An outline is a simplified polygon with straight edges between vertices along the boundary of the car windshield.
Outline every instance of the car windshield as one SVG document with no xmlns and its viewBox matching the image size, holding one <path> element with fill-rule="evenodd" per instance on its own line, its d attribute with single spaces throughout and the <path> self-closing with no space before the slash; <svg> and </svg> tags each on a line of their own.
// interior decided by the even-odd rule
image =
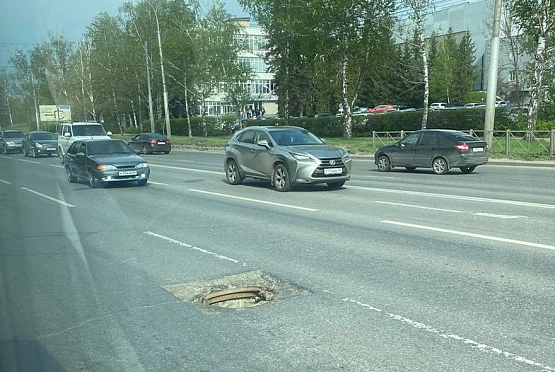
<svg viewBox="0 0 555 372">
<path fill-rule="evenodd" d="M 76 136 L 102 136 L 106 135 L 106 133 L 102 127 L 101 125 L 76 125 L 74 126 L 73 127 L 73 135 Z"/>
<path fill-rule="evenodd" d="M 148 140 L 149 139 L 160 140 L 164 140 L 167 138 L 164 135 L 156 133 L 147 135 Z"/>
<path fill-rule="evenodd" d="M 321 145 L 325 143 L 322 140 L 310 132 L 309 131 L 293 130 L 281 130 L 271 131 L 270 134 L 276 143 L 281 146 L 313 145 Z"/>
<path fill-rule="evenodd" d="M 53 134 L 49 133 L 33 133 L 29 136 L 31 140 L 54 140 L 56 139 Z"/>
<path fill-rule="evenodd" d="M 102 155 L 111 154 L 132 153 L 132 151 L 124 142 L 117 140 L 110 140 L 106 141 L 95 141 L 87 142 L 87 155 Z"/>
<path fill-rule="evenodd" d="M 8 132 L 5 132 L 4 134 L 4 138 L 23 138 L 24 136 L 22 132 L 12 131 Z"/>
</svg>

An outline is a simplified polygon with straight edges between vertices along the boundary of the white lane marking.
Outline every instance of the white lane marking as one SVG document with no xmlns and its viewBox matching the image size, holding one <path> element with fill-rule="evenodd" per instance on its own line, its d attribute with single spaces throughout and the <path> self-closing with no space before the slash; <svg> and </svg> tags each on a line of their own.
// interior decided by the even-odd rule
<svg viewBox="0 0 555 372">
<path fill-rule="evenodd" d="M 41 162 L 25 159 L 17 159 L 18 161 L 30 163 L 35 164 L 41 164 Z"/>
<path fill-rule="evenodd" d="M 379 179 L 385 178 L 390 179 L 394 179 L 397 177 L 385 176 L 378 176 L 366 175 L 365 178 L 381 178 Z"/>
<path fill-rule="evenodd" d="M 8 156 L 0 155 L 0 158 L 6 159 L 10 159 L 11 161 L 12 158 Z"/>
<path fill-rule="evenodd" d="M 375 203 L 390 205 L 421 209 L 430 210 L 453 213 L 468 213 L 460 210 L 455 210 L 439 208 L 422 206 L 408 204 L 391 202 L 379 201 L 375 201 Z M 527 216 L 511 215 L 503 215 L 487 213 L 477 212 L 473 212 L 470 214 L 486 217 L 505 219 L 528 218 Z"/>
<path fill-rule="evenodd" d="M 511 239 L 478 234 L 468 232 L 464 232 L 439 228 L 421 225 L 399 222 L 393 221 L 383 220 L 380 222 L 384 223 L 401 226 L 425 230 L 469 237 L 513 244 L 537 248 L 555 250 L 555 246 L 545 244 L 529 242 L 518 240 Z"/>
<path fill-rule="evenodd" d="M 202 190 L 194 189 L 189 189 L 189 191 L 197 192 L 227 198 L 236 199 L 246 201 L 263 204 L 267 204 L 282 207 L 314 212 L 319 210 L 318 209 L 302 207 L 293 205 L 279 203 L 261 200 L 231 195 L 212 192 Z"/>
<path fill-rule="evenodd" d="M 168 185 L 169 184 L 165 183 L 150 181 L 149 179 L 148 183 L 157 185 L 168 186 Z"/>
<path fill-rule="evenodd" d="M 213 174 L 220 175 L 225 175 L 225 173 L 223 172 L 212 171 L 206 170 L 202 170 L 189 168 L 173 166 L 162 165 L 154 164 L 150 164 L 152 168 L 153 167 L 157 167 L 171 169 L 183 170 L 196 172 Z"/>
<path fill-rule="evenodd" d="M 66 203 L 66 202 L 49 196 L 33 190 L 25 187 L 21 187 L 21 189 L 27 191 L 31 193 L 49 200 L 68 207 L 75 207 L 75 205 L 68 203 Z"/>
<path fill-rule="evenodd" d="M 341 301 L 354 304 L 370 310 L 384 315 L 391 319 L 398 321 L 411 327 L 431 333 L 443 338 L 460 342 L 465 345 L 469 345 L 485 353 L 491 353 L 496 354 L 523 364 L 525 364 L 543 369 L 545 371 L 555 371 L 555 368 L 549 366 L 543 363 L 505 351 L 499 348 L 487 345 L 465 337 L 443 331 L 426 324 L 418 322 L 403 316 L 386 312 L 381 309 L 375 307 L 350 298 L 345 298 Z M 334 293 L 330 291 L 324 291 L 325 293 Z"/>
<path fill-rule="evenodd" d="M 4 180 L 0 179 L 0 183 L 1 182 L 5 184 L 10 185 L 11 183 L 11 182 Z"/>
<path fill-rule="evenodd" d="M 213 256 L 219 259 L 230 261 L 234 263 L 239 263 L 239 261 L 229 257 L 212 252 L 207 250 L 170 238 L 150 231 L 146 231 L 145 234 L 155 237 L 159 238 L 172 243 L 177 244 L 183 247 Z"/>
<path fill-rule="evenodd" d="M 513 205 L 537 208 L 551 209 L 555 209 L 555 205 L 551 204 L 545 204 L 529 202 L 525 202 L 501 199 L 482 198 L 480 197 L 463 196 L 447 194 L 441 194 L 421 192 L 415 191 L 401 190 L 377 188 L 349 185 L 348 188 L 353 189 L 398 194 L 405 194 L 416 195 L 440 198 L 473 201 Z"/>
<path fill-rule="evenodd" d="M 49 164 L 49 166 L 59 168 L 64 168 L 64 167 L 63 165 Z"/>
</svg>

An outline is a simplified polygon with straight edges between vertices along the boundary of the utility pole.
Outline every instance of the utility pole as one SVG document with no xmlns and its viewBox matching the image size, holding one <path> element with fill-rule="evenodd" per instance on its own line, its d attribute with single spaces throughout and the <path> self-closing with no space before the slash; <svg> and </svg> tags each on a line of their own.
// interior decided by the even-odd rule
<svg viewBox="0 0 555 372">
<path fill-rule="evenodd" d="M 500 25 L 502 5 L 502 0 L 495 0 L 494 9 L 494 16 L 493 29 L 490 50 L 490 57 L 486 103 L 486 108 L 484 128 L 484 138 L 490 150 L 492 147 L 496 104 L 499 57 L 500 33 Z"/>
<path fill-rule="evenodd" d="M 150 120 L 151 128 L 151 133 L 155 133 L 155 127 L 153 109 L 152 93 L 151 88 L 150 68 L 149 65 L 150 65 L 148 55 L 148 48 L 147 41 L 145 41 L 145 45 L 144 47 L 145 51 L 146 63 L 147 83 L 148 89 L 149 111 Z"/>
<path fill-rule="evenodd" d="M 164 68 L 162 46 L 159 21 L 156 8 L 151 4 L 149 0 L 145 1 L 150 5 L 154 12 L 156 20 L 158 44 L 159 48 L 160 66 L 162 78 L 164 107 L 165 114 L 166 136 L 171 139 L 171 126 L 169 116 L 169 111 L 168 94 L 165 76 L 165 72 Z"/>
</svg>

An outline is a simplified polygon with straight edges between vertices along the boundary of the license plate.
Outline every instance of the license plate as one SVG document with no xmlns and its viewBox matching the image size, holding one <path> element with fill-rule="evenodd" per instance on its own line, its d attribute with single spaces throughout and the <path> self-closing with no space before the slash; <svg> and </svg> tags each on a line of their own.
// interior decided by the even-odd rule
<svg viewBox="0 0 555 372">
<path fill-rule="evenodd" d="M 167 143 L 163 142 L 158 142 L 159 145 L 164 145 Z"/>
<path fill-rule="evenodd" d="M 117 174 L 120 176 L 128 176 L 137 175 L 137 171 L 121 171 Z"/>
<path fill-rule="evenodd" d="M 342 168 L 326 168 L 328 169 L 324 169 L 324 175 L 338 175 L 342 174 Z"/>
<path fill-rule="evenodd" d="M 473 152 L 483 152 L 484 150 L 484 148 L 480 147 L 475 147 L 477 148 L 473 148 Z"/>
</svg>

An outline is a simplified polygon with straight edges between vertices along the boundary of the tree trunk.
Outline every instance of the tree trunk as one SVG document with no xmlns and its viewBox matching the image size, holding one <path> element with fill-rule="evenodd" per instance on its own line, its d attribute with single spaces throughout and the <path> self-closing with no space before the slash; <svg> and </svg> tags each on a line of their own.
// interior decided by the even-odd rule
<svg viewBox="0 0 555 372">
<path fill-rule="evenodd" d="M 538 41 L 534 58 L 534 72 L 531 89 L 528 113 L 527 131 L 526 135 L 528 139 L 534 138 L 534 132 L 536 127 L 539 107 L 539 101 L 541 98 L 541 89 L 544 66 L 546 42 L 544 35 L 539 34 Z"/>
</svg>

